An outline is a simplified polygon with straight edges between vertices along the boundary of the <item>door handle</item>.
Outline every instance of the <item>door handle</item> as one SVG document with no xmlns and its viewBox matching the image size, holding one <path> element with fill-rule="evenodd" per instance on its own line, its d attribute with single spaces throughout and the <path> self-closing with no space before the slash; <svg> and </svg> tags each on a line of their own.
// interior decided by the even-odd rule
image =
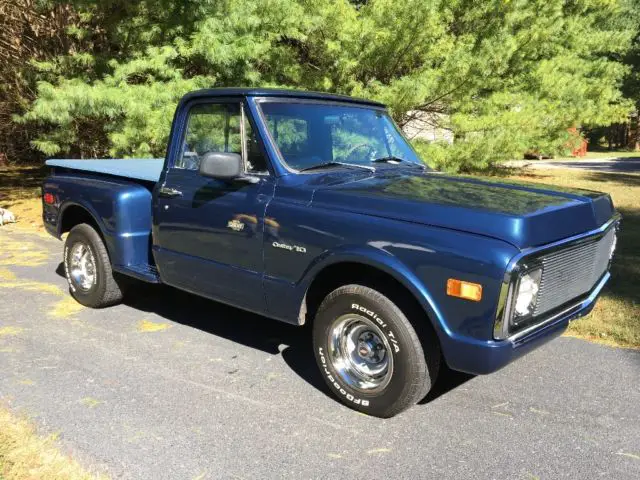
<svg viewBox="0 0 640 480">
<path fill-rule="evenodd" d="M 167 187 L 161 187 L 159 190 L 159 194 L 158 194 L 160 197 L 171 198 L 182 196 L 182 192 L 176 189 Z"/>
</svg>

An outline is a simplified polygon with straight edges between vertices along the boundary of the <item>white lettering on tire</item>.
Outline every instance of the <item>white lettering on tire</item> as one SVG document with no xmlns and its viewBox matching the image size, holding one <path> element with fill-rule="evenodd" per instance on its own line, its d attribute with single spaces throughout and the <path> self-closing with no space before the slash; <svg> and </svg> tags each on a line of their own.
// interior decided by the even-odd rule
<svg viewBox="0 0 640 480">
<path fill-rule="evenodd" d="M 67 259 L 68 259 L 68 251 L 69 249 L 66 245 L 64 248 L 64 263 L 65 275 L 70 288 L 72 292 L 76 293 L 76 289 L 71 280 L 71 276 L 69 270 Z"/>
<path fill-rule="evenodd" d="M 360 312 L 364 313 L 374 319 L 383 329 L 387 329 L 387 325 L 381 317 L 375 312 L 355 303 L 352 303 L 351 307 L 356 310 Z M 397 353 L 401 350 L 398 342 L 392 330 L 387 330 L 383 333 L 385 333 L 389 341 L 393 346 L 395 353 Z"/>
<path fill-rule="evenodd" d="M 349 401 L 359 405 L 365 406 L 369 406 L 369 400 L 365 400 L 357 398 L 352 395 L 345 390 L 336 380 L 327 366 L 327 362 L 324 355 L 323 349 L 321 346 L 318 350 L 323 372 L 327 377 L 332 385 L 335 387 L 337 391 Z"/>
</svg>

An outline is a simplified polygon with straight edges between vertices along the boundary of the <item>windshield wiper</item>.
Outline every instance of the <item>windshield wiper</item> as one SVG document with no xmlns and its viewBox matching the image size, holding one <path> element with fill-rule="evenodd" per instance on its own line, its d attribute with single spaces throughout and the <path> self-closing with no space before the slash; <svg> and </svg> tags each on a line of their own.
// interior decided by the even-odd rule
<svg viewBox="0 0 640 480">
<path fill-rule="evenodd" d="M 343 162 L 335 161 L 330 161 L 332 162 L 327 162 L 304 168 L 299 170 L 299 172 L 309 171 L 319 169 L 330 168 L 336 166 L 344 166 L 353 168 L 357 168 L 364 169 L 370 171 L 375 172 L 375 168 L 371 166 L 361 165 Z"/>
<path fill-rule="evenodd" d="M 378 158 L 371 160 L 372 163 L 380 163 L 397 164 L 401 163 L 408 164 L 418 167 L 424 170 L 426 168 L 424 165 L 409 161 L 399 157 L 393 156 L 386 156 Z"/>
</svg>

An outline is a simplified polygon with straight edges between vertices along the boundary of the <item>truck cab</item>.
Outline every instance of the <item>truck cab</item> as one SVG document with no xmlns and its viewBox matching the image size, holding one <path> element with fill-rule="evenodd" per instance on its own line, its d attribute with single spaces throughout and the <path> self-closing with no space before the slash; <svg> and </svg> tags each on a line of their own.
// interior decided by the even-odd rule
<svg viewBox="0 0 640 480">
<path fill-rule="evenodd" d="M 452 369 L 477 374 L 493 372 L 563 331 L 570 321 L 589 312 L 607 279 L 619 218 L 608 195 L 597 192 L 508 183 L 487 179 L 451 176 L 430 170 L 418 156 L 381 103 L 344 96 L 286 90 L 256 89 L 210 89 L 187 94 L 177 106 L 165 159 L 49 160 L 50 174 L 43 186 L 43 218 L 48 231 L 60 239 L 65 233 L 65 270 L 71 294 L 84 305 L 101 308 L 118 302 L 126 292 L 119 276 L 168 285 L 271 318 L 311 328 L 316 362 L 330 390 L 346 405 L 376 416 L 393 416 L 423 398 L 434 383 L 442 361 Z"/>
</svg>

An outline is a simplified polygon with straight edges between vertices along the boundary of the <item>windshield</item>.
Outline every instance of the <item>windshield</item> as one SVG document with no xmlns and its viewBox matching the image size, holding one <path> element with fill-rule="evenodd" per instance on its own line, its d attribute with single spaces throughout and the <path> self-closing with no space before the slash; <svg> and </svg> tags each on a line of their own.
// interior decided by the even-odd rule
<svg viewBox="0 0 640 480">
<path fill-rule="evenodd" d="M 361 165 L 370 167 L 382 162 L 390 164 L 423 164 L 408 142 L 403 137 L 387 113 L 380 109 L 325 103 L 298 103 L 270 101 L 259 104 L 270 133 L 287 165 L 292 169 L 306 170 L 335 161 L 334 166 L 339 167 L 343 164 Z"/>
</svg>

